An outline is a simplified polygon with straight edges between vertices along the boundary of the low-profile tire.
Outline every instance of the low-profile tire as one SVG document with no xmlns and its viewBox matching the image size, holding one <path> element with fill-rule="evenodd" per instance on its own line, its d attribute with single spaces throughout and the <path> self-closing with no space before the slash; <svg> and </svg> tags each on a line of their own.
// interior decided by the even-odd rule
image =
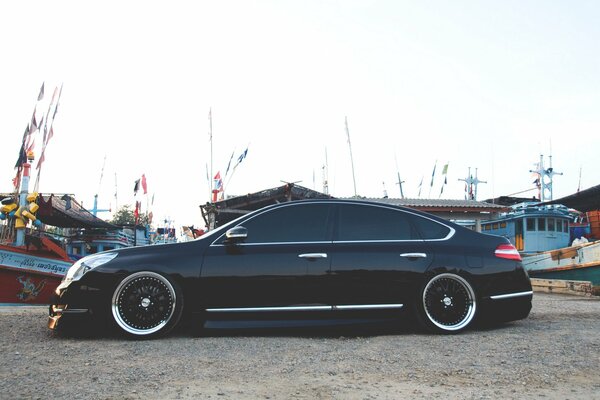
<svg viewBox="0 0 600 400">
<path fill-rule="evenodd" d="M 131 274 L 122 280 L 114 290 L 111 303 L 111 313 L 113 321 L 120 330 L 128 336 L 140 338 L 152 338 L 166 334 L 174 328 L 180 320 L 183 310 L 183 298 L 179 285 L 160 274 L 148 271 L 144 271 Z"/>
<path fill-rule="evenodd" d="M 418 307 L 418 314 L 421 324 L 429 331 L 440 333 L 456 333 L 468 328 L 475 318 L 477 311 L 477 302 L 476 295 L 471 285 L 467 280 L 460 276 L 452 273 L 443 273 L 433 277 L 424 285 L 417 301 Z"/>
</svg>

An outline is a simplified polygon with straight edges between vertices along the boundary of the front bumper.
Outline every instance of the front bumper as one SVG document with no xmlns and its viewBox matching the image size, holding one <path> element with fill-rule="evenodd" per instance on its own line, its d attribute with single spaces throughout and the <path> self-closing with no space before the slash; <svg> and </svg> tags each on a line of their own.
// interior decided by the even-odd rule
<svg viewBox="0 0 600 400">
<path fill-rule="evenodd" d="M 67 305 L 62 305 L 52 304 L 49 308 L 48 324 L 48 328 L 52 330 L 57 330 L 62 323 L 66 320 L 73 320 L 86 318 L 90 318 L 92 313 L 90 309 L 86 308 L 71 308 Z"/>
<path fill-rule="evenodd" d="M 68 325 L 83 327 L 86 322 L 91 322 L 95 319 L 97 319 L 103 310 L 102 304 L 109 304 L 102 295 L 103 291 L 96 287 L 92 287 L 87 284 L 78 281 L 66 286 L 57 288 L 50 305 L 47 324 L 49 329 L 56 330 Z"/>
</svg>

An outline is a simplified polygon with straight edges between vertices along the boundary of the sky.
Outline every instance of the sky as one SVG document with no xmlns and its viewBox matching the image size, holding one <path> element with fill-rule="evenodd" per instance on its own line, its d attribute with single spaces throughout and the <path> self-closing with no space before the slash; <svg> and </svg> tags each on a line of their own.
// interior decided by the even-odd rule
<svg viewBox="0 0 600 400">
<path fill-rule="evenodd" d="M 0 159 L 0 192 L 9 192 L 23 133 L 36 107 L 38 119 L 44 114 L 55 87 L 63 89 L 38 184 L 42 193 L 71 193 L 89 209 L 97 193 L 100 208 L 113 209 L 141 200 L 143 210 L 152 210 L 155 224 L 204 225 L 198 205 L 208 202 L 211 188 L 206 175 L 220 173 L 228 196 L 246 194 L 292 182 L 322 192 L 325 174 L 333 197 L 349 197 L 355 194 L 367 197 L 399 197 L 398 173 L 402 178 L 404 196 L 412 198 L 425 198 L 465 199 L 464 178 L 478 170 L 478 200 L 517 193 L 525 197 L 536 195 L 531 172 L 543 154 L 547 168 L 551 154 L 554 170 L 554 199 L 600 184 L 600 24 L 599 1 L 285 1 L 107 1 L 99 2 L 61 1 L 4 2 L 0 16 L 0 127 L 3 155 Z M 149 194 L 134 196 L 134 182 L 145 174 Z M 247 156 L 225 177 L 228 163 L 233 154 L 232 165 L 246 148 Z M 46 96 L 38 105 L 37 96 L 43 82 Z M 110 212 L 98 215 L 108 220 Z M 447 175 L 440 174 L 447 163 Z"/>
</svg>

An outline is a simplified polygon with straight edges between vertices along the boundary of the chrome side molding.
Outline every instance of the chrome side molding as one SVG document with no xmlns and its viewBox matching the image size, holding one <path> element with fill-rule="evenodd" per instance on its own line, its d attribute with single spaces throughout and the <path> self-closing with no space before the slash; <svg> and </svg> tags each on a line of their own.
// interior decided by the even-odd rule
<svg viewBox="0 0 600 400">
<path fill-rule="evenodd" d="M 372 304 L 370 305 L 343 305 L 321 306 L 300 306 L 278 307 L 258 307 L 236 308 L 212 308 L 206 309 L 207 312 L 216 313 L 249 312 L 279 312 L 302 311 L 323 311 L 346 310 L 357 310 L 380 309 L 399 309 L 403 307 L 403 304 Z"/>
<path fill-rule="evenodd" d="M 508 293 L 509 294 L 496 295 L 491 296 L 489 297 L 493 300 L 498 300 L 511 298 L 527 296 L 533 295 L 533 291 L 524 291 L 526 292 Z"/>
</svg>

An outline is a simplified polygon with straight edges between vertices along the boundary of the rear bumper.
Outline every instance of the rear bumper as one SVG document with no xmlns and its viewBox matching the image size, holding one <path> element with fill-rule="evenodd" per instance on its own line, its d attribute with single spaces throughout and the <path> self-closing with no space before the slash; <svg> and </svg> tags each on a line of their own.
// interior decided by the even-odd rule
<svg viewBox="0 0 600 400">
<path fill-rule="evenodd" d="M 532 308 L 533 291 L 528 291 L 504 293 L 487 297 L 482 300 L 482 308 L 481 319 L 487 322 L 505 322 L 523 319 L 528 316 Z"/>
</svg>

